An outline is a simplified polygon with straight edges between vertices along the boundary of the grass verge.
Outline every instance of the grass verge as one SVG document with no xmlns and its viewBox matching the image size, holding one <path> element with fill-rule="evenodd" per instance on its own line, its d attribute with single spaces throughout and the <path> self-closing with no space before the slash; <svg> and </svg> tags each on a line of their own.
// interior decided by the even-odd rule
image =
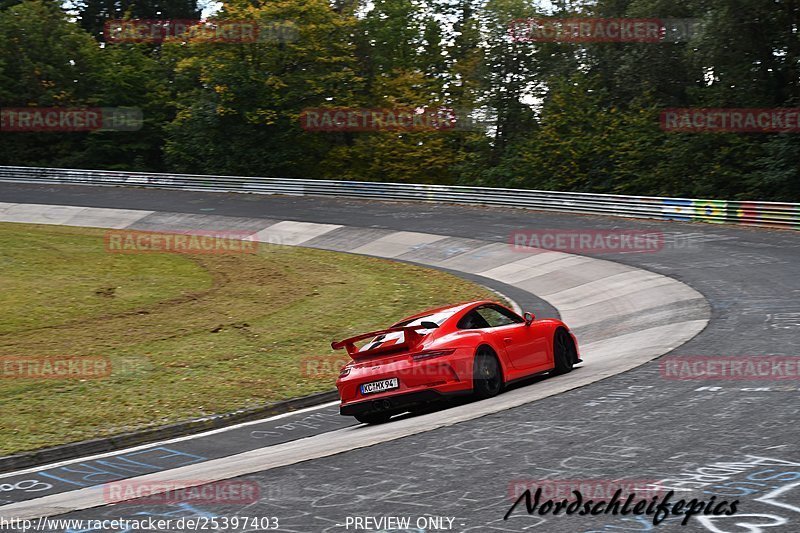
<svg viewBox="0 0 800 533">
<path fill-rule="evenodd" d="M 292 247 L 264 245 L 251 255 L 115 254 L 106 252 L 102 229 L 0 223 L 0 362 L 53 356 L 98 357 L 110 361 L 111 374 L 99 379 L 28 379 L 0 371 L 0 455 L 114 434 L 296 397 L 332 388 L 343 355 L 330 350 L 330 340 L 387 326 L 393 321 L 426 308 L 471 299 L 496 297 L 487 289 L 439 271 L 367 257 Z"/>
</svg>

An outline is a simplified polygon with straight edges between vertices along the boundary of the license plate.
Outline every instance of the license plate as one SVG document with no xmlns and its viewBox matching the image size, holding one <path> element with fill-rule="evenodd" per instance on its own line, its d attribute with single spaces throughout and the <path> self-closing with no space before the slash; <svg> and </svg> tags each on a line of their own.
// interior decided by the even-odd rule
<svg viewBox="0 0 800 533">
<path fill-rule="evenodd" d="M 387 379 L 363 384 L 360 387 L 362 394 L 369 394 L 381 392 L 398 388 L 399 386 L 399 382 L 398 378 Z"/>
</svg>

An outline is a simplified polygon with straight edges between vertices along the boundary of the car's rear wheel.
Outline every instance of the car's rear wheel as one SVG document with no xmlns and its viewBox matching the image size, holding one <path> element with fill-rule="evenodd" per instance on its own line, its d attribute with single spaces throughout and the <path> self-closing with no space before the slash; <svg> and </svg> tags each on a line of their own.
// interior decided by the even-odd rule
<svg viewBox="0 0 800 533">
<path fill-rule="evenodd" d="M 496 356 L 491 351 L 486 348 L 481 348 L 475 357 L 473 373 L 473 390 L 476 397 L 481 398 L 487 398 L 495 396 L 501 392 L 503 385 L 502 369 Z"/>
<path fill-rule="evenodd" d="M 575 345 L 569 333 L 563 329 L 558 329 L 555 334 L 553 347 L 554 353 L 555 366 L 550 374 L 557 375 L 565 374 L 572 371 L 576 358 L 576 354 Z"/>
<path fill-rule="evenodd" d="M 362 423 L 369 424 L 378 424 L 387 422 L 391 417 L 393 413 L 383 412 L 378 413 L 358 414 L 354 416 L 356 420 Z"/>
</svg>

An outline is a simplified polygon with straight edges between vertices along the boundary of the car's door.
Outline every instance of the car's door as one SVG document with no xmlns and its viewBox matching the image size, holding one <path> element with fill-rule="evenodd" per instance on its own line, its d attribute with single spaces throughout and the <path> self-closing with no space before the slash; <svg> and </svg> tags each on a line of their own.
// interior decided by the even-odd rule
<svg viewBox="0 0 800 533">
<path fill-rule="evenodd" d="M 547 355 L 547 342 L 536 333 L 537 328 L 527 325 L 522 318 L 500 306 L 490 305 L 478 307 L 475 311 L 488 325 L 487 331 L 495 340 L 497 345 L 503 346 L 510 362 L 516 369 L 534 372 L 547 369 L 550 364 Z"/>
</svg>

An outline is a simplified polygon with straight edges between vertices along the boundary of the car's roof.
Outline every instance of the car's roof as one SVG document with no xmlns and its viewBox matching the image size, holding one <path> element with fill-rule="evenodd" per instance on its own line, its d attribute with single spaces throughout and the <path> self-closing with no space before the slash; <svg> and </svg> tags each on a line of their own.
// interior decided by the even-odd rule
<svg viewBox="0 0 800 533">
<path fill-rule="evenodd" d="M 456 304 L 430 309 L 402 319 L 397 321 L 397 323 L 406 322 L 418 318 L 452 309 L 454 313 L 471 306 L 479 304 L 490 303 L 498 303 L 490 300 L 474 300 L 472 301 L 464 302 Z"/>
</svg>

